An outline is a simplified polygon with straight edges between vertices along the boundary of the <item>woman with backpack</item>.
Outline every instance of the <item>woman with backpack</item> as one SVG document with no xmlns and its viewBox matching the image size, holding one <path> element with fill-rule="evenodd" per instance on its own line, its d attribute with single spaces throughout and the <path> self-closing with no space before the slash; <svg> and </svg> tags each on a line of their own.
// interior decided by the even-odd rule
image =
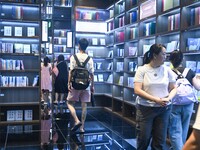
<svg viewBox="0 0 200 150">
<path fill-rule="evenodd" d="M 186 140 L 188 133 L 190 121 L 192 115 L 195 99 L 195 93 L 192 101 L 187 103 L 181 100 L 176 97 L 172 100 L 172 111 L 170 116 L 169 129 L 169 136 L 172 148 L 174 149 L 172 150 L 182 150 L 183 146 L 186 141 Z M 178 80 L 178 76 L 179 76 L 185 72 L 185 70 L 188 70 L 186 75 L 185 76 L 185 77 L 189 82 L 196 90 L 200 90 L 200 85 L 198 85 L 197 79 L 194 72 L 190 69 L 181 67 L 181 64 L 183 60 L 183 55 L 181 51 L 175 50 L 170 54 L 169 59 L 171 63 L 171 67 L 174 72 L 174 74 L 177 78 Z M 178 87 L 177 86 L 177 91 L 178 91 Z M 178 92 L 177 93 L 178 96 Z"/>
</svg>

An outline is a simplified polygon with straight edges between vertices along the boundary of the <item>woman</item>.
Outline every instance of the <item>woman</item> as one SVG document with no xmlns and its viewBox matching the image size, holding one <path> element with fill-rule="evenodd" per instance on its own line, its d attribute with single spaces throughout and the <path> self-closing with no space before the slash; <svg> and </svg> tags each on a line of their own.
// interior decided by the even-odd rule
<svg viewBox="0 0 200 150">
<path fill-rule="evenodd" d="M 55 78 L 55 85 L 54 83 L 55 91 L 55 99 L 54 103 L 57 104 L 58 102 L 63 103 L 64 97 L 66 93 L 67 95 L 68 91 L 68 68 L 67 64 L 64 60 L 64 56 L 62 54 L 58 56 L 57 65 L 56 65 L 58 72 L 57 70 L 57 74 Z"/>
<path fill-rule="evenodd" d="M 170 117 L 169 130 L 169 134 L 171 145 L 173 149 L 174 150 L 182 150 L 182 148 L 186 140 L 188 133 L 190 121 L 192 115 L 194 103 L 192 100 L 191 103 L 187 104 L 182 104 L 179 100 L 173 99 L 172 104 L 172 111 Z M 171 63 L 172 67 L 172 71 L 173 70 L 176 77 L 177 79 L 177 74 L 179 74 L 183 73 L 184 69 L 185 68 L 181 67 L 180 66 L 183 60 L 183 55 L 181 51 L 175 50 L 170 55 L 169 59 Z M 190 82 L 190 84 L 194 86 L 195 89 L 200 90 L 200 86 L 199 82 L 198 82 L 194 72 L 190 69 L 186 75 L 186 79 Z"/>
<path fill-rule="evenodd" d="M 47 101 L 48 97 L 49 99 L 49 94 L 52 90 L 52 79 L 51 81 L 52 67 L 50 63 L 49 64 L 49 59 L 48 57 L 44 57 L 44 60 L 42 64 L 41 65 L 41 83 L 42 97 L 42 101 L 48 102 Z"/>
<path fill-rule="evenodd" d="M 137 143 L 137 150 L 147 150 L 147 149 L 152 139 L 151 148 L 156 149 L 162 150 L 166 149 L 166 140 L 167 132 L 169 117 L 171 110 L 171 99 L 176 95 L 175 79 L 172 71 L 168 66 L 163 65 L 166 58 L 166 49 L 162 45 L 158 44 L 153 44 L 150 49 L 145 55 L 144 60 L 144 65 L 139 67 L 136 72 L 134 84 L 134 92 L 138 95 L 136 99 L 137 109 L 136 115 Z"/>
</svg>

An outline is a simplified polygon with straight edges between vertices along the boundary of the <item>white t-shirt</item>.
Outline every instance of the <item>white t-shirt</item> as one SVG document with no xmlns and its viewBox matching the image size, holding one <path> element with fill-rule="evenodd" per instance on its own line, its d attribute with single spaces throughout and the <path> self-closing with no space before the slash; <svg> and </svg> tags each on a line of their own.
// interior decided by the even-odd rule
<svg viewBox="0 0 200 150">
<path fill-rule="evenodd" d="M 95 73 L 94 72 L 93 58 L 92 60 L 91 56 L 87 64 L 86 63 L 86 67 L 91 74 Z M 76 53 L 76 55 L 80 63 L 84 62 L 87 58 L 89 56 L 85 53 Z M 73 56 L 70 58 L 70 70 L 72 70 L 77 66 L 76 61 Z M 90 88 L 89 87 L 85 90 L 89 90 Z"/>
<path fill-rule="evenodd" d="M 194 124 L 193 127 L 194 128 L 198 130 L 200 130 L 200 103 L 198 109 L 196 116 L 196 119 Z"/>
<path fill-rule="evenodd" d="M 143 83 L 143 90 L 152 95 L 155 96 L 162 98 L 166 97 L 169 95 L 168 86 L 170 82 L 173 82 L 173 84 L 176 80 L 175 76 L 172 70 L 168 67 L 164 65 L 162 65 L 156 68 L 152 68 L 149 64 L 145 64 L 145 65 L 138 67 L 138 69 L 135 75 L 135 77 L 134 81 Z M 141 105 L 148 106 L 156 107 L 160 107 L 161 105 L 158 104 L 149 100 L 147 100 L 141 97 L 137 96 L 136 101 L 136 103 Z M 170 104 L 169 102 L 168 104 Z"/>
</svg>

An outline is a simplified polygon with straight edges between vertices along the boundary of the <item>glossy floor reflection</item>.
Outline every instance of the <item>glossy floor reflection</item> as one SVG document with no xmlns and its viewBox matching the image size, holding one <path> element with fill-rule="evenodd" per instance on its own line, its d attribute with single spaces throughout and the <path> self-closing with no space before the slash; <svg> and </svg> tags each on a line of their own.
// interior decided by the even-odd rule
<svg viewBox="0 0 200 150">
<path fill-rule="evenodd" d="M 40 143 L 36 144 L 31 142 L 27 143 L 20 143 L 16 145 L 11 144 L 12 140 L 16 140 L 21 138 L 22 134 L 10 134 L 17 137 L 13 139 L 3 133 L 4 137 L 1 136 L 1 150 L 36 150 L 40 149 L 53 150 L 100 150 L 134 150 L 135 128 L 115 115 L 103 109 L 92 109 L 88 110 L 88 114 L 87 119 L 85 125 L 85 133 L 83 134 L 78 131 L 74 133 L 70 133 L 70 124 L 73 124 L 68 120 L 69 116 L 68 117 L 69 113 L 65 113 L 62 115 L 59 113 L 52 118 L 53 126 L 52 132 L 48 132 L 48 126 L 42 131 L 40 132 L 44 133 L 42 140 L 43 139 L 45 142 L 45 138 L 50 140 L 48 144 L 45 144 L 41 147 Z M 36 127 L 33 133 L 39 133 Z M 76 113 L 80 116 L 80 110 Z M 36 138 L 38 136 L 35 136 L 30 139 Z"/>
</svg>

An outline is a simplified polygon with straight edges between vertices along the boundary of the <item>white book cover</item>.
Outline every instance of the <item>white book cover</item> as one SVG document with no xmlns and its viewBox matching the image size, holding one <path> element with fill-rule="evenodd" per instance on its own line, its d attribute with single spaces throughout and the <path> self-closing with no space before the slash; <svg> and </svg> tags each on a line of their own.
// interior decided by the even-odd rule
<svg viewBox="0 0 200 150">
<path fill-rule="evenodd" d="M 103 69 L 102 68 L 102 63 L 101 62 L 97 62 L 97 70 Z"/>
<path fill-rule="evenodd" d="M 12 27 L 10 26 L 4 26 L 4 36 L 12 36 Z"/>
<path fill-rule="evenodd" d="M 38 44 L 32 44 L 31 47 L 33 55 L 34 54 L 38 54 L 39 53 L 39 49 Z M 49 48 L 49 50 L 50 50 L 50 49 Z M 52 52 L 52 51 L 51 50 L 51 52 Z"/>
<path fill-rule="evenodd" d="M 14 133 L 17 134 L 22 134 L 23 132 L 23 125 L 17 125 L 16 127 L 15 125 Z"/>
<path fill-rule="evenodd" d="M 143 56 L 148 50 L 149 52 L 150 47 L 152 46 L 150 45 L 143 45 Z"/>
<path fill-rule="evenodd" d="M 15 119 L 15 110 L 7 110 L 7 121 L 14 121 Z"/>
<path fill-rule="evenodd" d="M 128 77 L 128 87 L 129 87 L 133 88 L 134 86 L 134 77 Z"/>
<path fill-rule="evenodd" d="M 33 110 L 24 110 L 24 120 L 33 120 Z"/>
<path fill-rule="evenodd" d="M 16 110 L 15 113 L 15 120 L 18 121 L 22 121 L 23 119 L 23 110 Z"/>
<path fill-rule="evenodd" d="M 6 43 L 6 51 L 9 53 L 13 53 L 13 43 Z"/>
<path fill-rule="evenodd" d="M 103 78 L 103 74 L 98 74 L 98 80 L 99 82 L 103 82 L 104 81 Z"/>
<path fill-rule="evenodd" d="M 15 33 L 14 35 L 17 36 L 22 36 L 22 27 L 15 27 L 15 31 L 14 29 Z"/>
<path fill-rule="evenodd" d="M 118 83 L 119 85 L 123 85 L 123 76 L 120 76 L 119 79 Z"/>
<path fill-rule="evenodd" d="M 135 56 L 137 51 L 137 47 L 129 47 L 129 56 Z"/>
<path fill-rule="evenodd" d="M 31 53 L 31 48 L 30 44 L 24 44 L 24 49 L 23 47 L 24 53 L 29 53 L 27 54 Z"/>
<path fill-rule="evenodd" d="M 92 45 L 98 45 L 98 39 L 96 38 L 92 38 Z"/>
<path fill-rule="evenodd" d="M 98 82 L 98 78 L 97 75 L 94 75 L 94 82 Z"/>
<path fill-rule="evenodd" d="M 106 40 L 104 39 L 100 39 L 100 45 L 105 46 L 106 44 Z"/>
<path fill-rule="evenodd" d="M 109 83 L 113 83 L 113 74 L 110 74 L 108 77 L 107 82 Z"/>
<path fill-rule="evenodd" d="M 27 30 L 27 36 L 30 37 L 35 36 L 35 27 L 28 27 Z"/>
<path fill-rule="evenodd" d="M 23 44 L 19 43 L 15 43 L 14 46 L 15 53 L 23 53 L 23 48 L 24 48 Z"/>
<path fill-rule="evenodd" d="M 113 56 L 113 51 L 109 51 L 108 56 L 110 58 L 114 57 Z"/>
</svg>

